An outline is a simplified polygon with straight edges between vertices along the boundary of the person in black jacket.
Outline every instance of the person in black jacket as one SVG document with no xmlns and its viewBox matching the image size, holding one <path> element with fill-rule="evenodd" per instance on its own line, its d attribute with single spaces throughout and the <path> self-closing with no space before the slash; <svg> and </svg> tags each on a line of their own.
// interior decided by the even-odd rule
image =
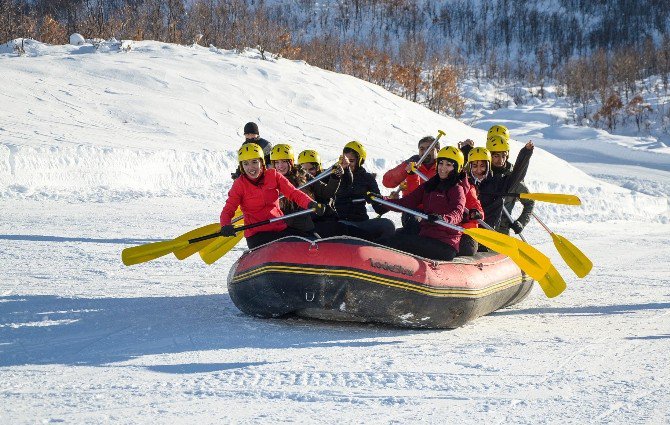
<svg viewBox="0 0 670 425">
<path fill-rule="evenodd" d="M 510 149 L 508 141 L 503 133 L 502 138 L 490 136 L 487 140 L 487 148 L 491 153 L 491 169 L 494 175 L 504 175 L 511 174 L 513 167 L 512 163 L 508 161 Z M 495 229 L 501 233 L 508 234 L 511 228 L 517 234 L 521 233 L 523 229 L 529 222 L 531 218 L 535 203 L 532 199 L 519 199 L 523 208 L 521 213 L 518 218 L 510 222 L 506 214 L 502 214 L 500 225 Z M 520 181 L 517 185 L 511 187 L 509 192 L 514 194 L 529 193 L 528 189 L 524 182 Z M 504 206 L 509 213 L 512 214 L 517 197 L 511 196 L 505 198 Z"/>
<path fill-rule="evenodd" d="M 395 226 L 391 220 L 379 217 L 371 219 L 368 216 L 365 197 L 368 192 L 379 193 L 379 188 L 375 175 L 366 171 L 363 167 L 366 157 L 366 152 L 362 144 L 356 141 L 351 141 L 344 146 L 343 154 L 349 161 L 349 166 L 353 174 L 353 182 L 349 185 L 340 185 L 335 196 L 335 208 L 342 223 L 357 227 L 369 233 L 374 238 L 387 238 L 394 234 Z M 379 204 L 372 204 L 373 209 L 380 215 L 388 211 Z"/>
<path fill-rule="evenodd" d="M 264 155 L 265 164 L 269 166 L 271 165 L 271 160 L 270 156 L 272 151 L 272 144 L 265 139 L 259 136 L 259 132 L 258 125 L 253 122 L 249 122 L 245 124 L 243 131 L 245 139 L 242 145 L 253 143 L 259 145 L 263 151 Z M 234 180 L 242 174 L 241 170 L 238 168 L 235 172 L 231 174 L 231 178 Z"/>
<path fill-rule="evenodd" d="M 337 221 L 337 215 L 332 206 L 334 196 L 342 181 L 346 184 L 351 184 L 352 179 L 350 169 L 345 170 L 342 165 L 347 166 L 348 162 L 344 159 L 333 167 L 333 172 L 328 178 L 314 182 L 301 190 L 324 208 L 322 212 L 285 219 L 287 226 L 301 231 L 313 236 L 323 238 L 342 235 L 352 236 L 370 240 L 372 236 L 364 231 Z M 271 157 L 273 167 L 296 187 L 301 187 L 315 178 L 300 166 L 295 164 L 295 156 L 292 147 L 287 144 L 277 144 L 272 148 Z M 283 213 L 288 214 L 302 209 L 287 198 L 282 198 L 279 202 Z M 325 220 L 321 220 L 325 216 L 330 216 Z"/>
<path fill-rule="evenodd" d="M 534 146 L 531 140 L 521 150 L 514 165 L 512 173 L 506 174 L 499 174 L 487 173 L 482 180 L 476 183 L 481 203 L 484 210 L 484 221 L 490 226 L 497 229 L 500 225 L 504 200 L 504 195 L 510 192 L 525 177 Z M 497 138 L 502 136 L 493 135 L 492 138 Z M 491 169 L 489 163 L 489 170 Z"/>
<path fill-rule="evenodd" d="M 337 191 L 341 185 L 350 186 L 353 180 L 353 175 L 349 166 L 349 160 L 342 155 L 339 162 L 332 167 L 333 171 L 329 177 L 325 178 L 318 182 L 310 185 L 314 194 L 314 199 L 319 199 L 318 202 L 323 203 L 326 207 L 326 213 L 322 216 L 313 216 L 313 221 L 338 221 L 339 219 L 334 206 L 334 198 Z M 298 156 L 298 165 L 308 174 L 310 178 L 314 178 L 321 174 L 323 170 L 319 154 L 313 150 L 304 150 Z"/>
</svg>

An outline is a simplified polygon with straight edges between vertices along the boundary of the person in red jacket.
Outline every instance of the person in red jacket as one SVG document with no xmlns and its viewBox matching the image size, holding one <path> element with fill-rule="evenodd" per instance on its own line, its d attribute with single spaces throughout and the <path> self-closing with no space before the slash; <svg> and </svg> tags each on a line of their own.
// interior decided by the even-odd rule
<svg viewBox="0 0 670 425">
<path fill-rule="evenodd" d="M 408 195 L 418 188 L 423 181 L 417 174 L 412 171 L 412 165 L 417 162 L 429 148 L 430 150 L 423 163 L 416 169 L 429 179 L 436 175 L 437 168 L 435 159 L 440 148 L 439 142 L 431 149 L 431 145 L 435 142 L 435 138 L 431 136 L 426 136 L 419 140 L 418 145 L 419 153 L 400 163 L 399 165 L 385 173 L 382 180 L 382 184 L 388 188 L 395 188 L 400 186 L 403 198 Z M 406 213 L 402 213 L 401 218 L 402 228 L 402 232 L 410 234 L 418 234 L 420 229 L 419 222 L 415 216 Z"/>
<path fill-rule="evenodd" d="M 450 261 L 458 254 L 461 233 L 435 223 L 438 219 L 456 225 L 462 222 L 465 209 L 465 194 L 459 178 L 464 162 L 464 157 L 461 151 L 454 147 L 445 147 L 438 152 L 437 159 L 437 174 L 406 196 L 400 199 L 389 201 L 401 206 L 417 210 L 421 205 L 428 219 L 420 221 L 420 231 L 418 235 L 412 235 L 398 231 L 390 239 L 382 241 L 388 246 L 423 257 L 437 260 Z"/>
<path fill-rule="evenodd" d="M 238 152 L 238 161 L 243 174 L 234 181 L 220 216 L 221 232 L 223 236 L 234 236 L 236 232 L 231 221 L 238 207 L 240 207 L 244 216 L 245 224 L 251 224 L 283 216 L 279 203 L 279 197 L 280 193 L 303 209 L 312 208 L 318 213 L 323 214 L 325 208 L 301 191 L 296 189 L 288 180 L 274 169 L 265 169 L 264 153 L 260 146 L 252 143 L 242 145 Z M 259 227 L 245 230 L 244 236 L 250 249 L 254 248 L 285 236 L 295 235 L 306 236 L 305 232 L 289 228 L 282 219 Z"/>
</svg>

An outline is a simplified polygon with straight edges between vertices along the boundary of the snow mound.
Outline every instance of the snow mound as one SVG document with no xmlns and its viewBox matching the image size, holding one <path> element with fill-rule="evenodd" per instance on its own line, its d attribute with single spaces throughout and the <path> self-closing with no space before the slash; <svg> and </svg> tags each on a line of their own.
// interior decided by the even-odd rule
<svg viewBox="0 0 670 425">
<path fill-rule="evenodd" d="M 95 45 L 51 46 L 25 39 L 25 56 L 16 55 L 13 41 L 0 47 L 0 65 L 7 81 L 15 81 L 0 93 L 5 113 L 0 130 L 0 198 L 62 199 L 73 202 L 156 196 L 185 196 L 223 200 L 231 183 L 229 174 L 234 170 L 236 150 L 243 139 L 242 126 L 248 121 L 258 122 L 262 136 L 274 143 L 292 143 L 297 152 L 309 148 L 318 149 L 326 163 L 336 159 L 344 143 L 359 139 L 368 150 L 367 169 L 380 174 L 415 153 L 417 140 L 442 128 L 446 133 L 442 146 L 470 138 L 482 146 L 486 133 L 451 118 L 439 115 L 374 85 L 349 76 L 325 71 L 301 62 L 281 59 L 261 60 L 257 51 L 239 53 L 196 46 L 180 46 L 148 41 L 131 44 L 114 40 Z M 578 194 L 585 204 L 578 208 L 544 204 L 539 210 L 548 220 L 665 219 L 668 213 L 667 198 L 647 195 L 597 180 L 543 150 L 537 148 L 526 181 L 532 190 Z M 523 145 L 513 141 L 513 150 Z"/>
</svg>

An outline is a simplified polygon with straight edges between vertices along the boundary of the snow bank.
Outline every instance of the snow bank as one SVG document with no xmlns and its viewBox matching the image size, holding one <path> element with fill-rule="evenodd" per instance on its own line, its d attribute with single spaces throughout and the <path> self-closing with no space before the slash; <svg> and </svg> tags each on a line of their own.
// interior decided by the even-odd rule
<svg viewBox="0 0 670 425">
<path fill-rule="evenodd" d="M 4 199 L 27 198 L 78 201 L 100 201 L 147 196 L 184 196 L 223 199 L 231 182 L 229 175 L 234 169 L 236 151 L 243 139 L 242 128 L 246 121 L 257 121 L 262 136 L 274 143 L 292 143 L 297 151 L 312 148 L 319 150 L 327 163 L 335 159 L 345 143 L 356 138 L 368 148 L 368 168 L 380 174 L 415 152 L 418 139 L 442 129 L 447 132 L 443 145 L 472 137 L 481 146 L 486 132 L 468 126 L 452 118 L 441 116 L 359 79 L 314 68 L 300 61 L 260 60 L 255 50 L 241 54 L 196 46 L 185 47 L 154 42 L 136 42 L 131 50 L 98 46 L 48 46 L 30 40 L 24 56 L 19 56 L 7 45 L 0 49 L 0 65 L 8 83 L 0 94 L 0 104 L 6 113 L 0 128 L 0 197 Z M 527 180 L 532 190 L 575 193 L 585 202 L 580 208 L 543 205 L 540 211 L 549 220 L 594 220 L 632 218 L 655 219 L 666 217 L 667 199 L 645 195 L 597 180 L 552 155 L 537 148 Z M 513 141 L 513 148 L 518 150 L 522 145 Z"/>
</svg>

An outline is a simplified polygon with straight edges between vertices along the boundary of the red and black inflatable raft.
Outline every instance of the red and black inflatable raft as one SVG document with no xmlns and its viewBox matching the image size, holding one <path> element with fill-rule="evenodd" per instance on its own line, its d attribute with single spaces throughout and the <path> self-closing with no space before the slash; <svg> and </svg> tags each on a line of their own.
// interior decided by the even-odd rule
<svg viewBox="0 0 670 425">
<path fill-rule="evenodd" d="M 287 237 L 244 253 L 233 266 L 228 277 L 228 290 L 234 304 L 243 312 L 258 317 L 277 317 L 289 314 L 329 320 L 376 322 L 415 328 L 456 328 L 478 317 L 519 302 L 530 293 L 533 281 L 518 268 L 508 257 L 494 253 L 479 253 L 473 257 L 459 257 L 449 262 L 436 262 L 355 238 L 342 237 L 311 241 L 302 238 Z"/>
</svg>

